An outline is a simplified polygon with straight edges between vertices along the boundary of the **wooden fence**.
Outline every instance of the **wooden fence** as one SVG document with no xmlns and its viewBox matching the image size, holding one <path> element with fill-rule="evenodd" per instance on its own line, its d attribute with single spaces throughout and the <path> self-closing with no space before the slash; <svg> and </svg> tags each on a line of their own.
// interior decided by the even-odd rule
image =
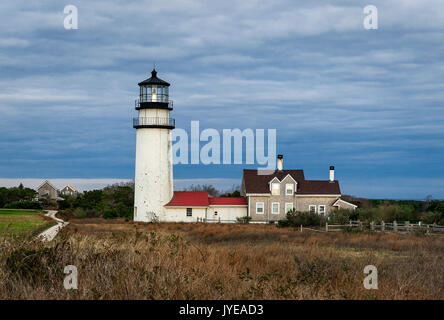
<svg viewBox="0 0 444 320">
<path fill-rule="evenodd" d="M 378 232 L 389 232 L 405 234 L 412 233 L 422 233 L 430 235 L 444 235 L 444 226 L 440 226 L 436 224 L 425 224 L 421 222 L 417 223 L 411 223 L 408 221 L 401 223 L 395 221 L 392 223 L 379 222 L 381 223 L 370 222 L 370 223 L 361 221 L 350 221 L 346 224 L 329 224 L 328 221 L 325 225 L 325 230 L 319 229 L 314 229 L 301 226 L 300 229 L 301 233 L 303 229 L 321 232 L 326 232 L 343 231 L 347 229 L 354 230 L 359 230 L 363 231 L 368 230 Z M 236 220 L 210 219 L 197 217 L 197 222 L 218 223 L 243 223 Z M 249 221 L 250 224 L 259 223 L 268 223 L 265 221 Z"/>
<path fill-rule="evenodd" d="M 408 233 L 421 233 L 433 235 L 444 235 L 444 226 L 440 226 L 435 224 L 425 224 L 421 222 L 415 223 L 411 223 L 408 221 L 401 223 L 395 221 L 392 223 L 387 223 L 383 222 L 378 223 L 372 222 L 353 221 L 349 221 L 349 223 L 340 225 L 338 224 L 329 224 L 328 221 L 325 225 L 325 232 L 336 231 L 341 231 L 345 229 L 349 229 L 368 230 L 381 232 Z"/>
<path fill-rule="evenodd" d="M 201 222 L 216 223 L 240 223 L 239 221 L 235 220 L 226 220 L 218 218 L 219 219 L 215 219 L 199 218 L 198 216 L 197 221 L 197 222 Z"/>
</svg>

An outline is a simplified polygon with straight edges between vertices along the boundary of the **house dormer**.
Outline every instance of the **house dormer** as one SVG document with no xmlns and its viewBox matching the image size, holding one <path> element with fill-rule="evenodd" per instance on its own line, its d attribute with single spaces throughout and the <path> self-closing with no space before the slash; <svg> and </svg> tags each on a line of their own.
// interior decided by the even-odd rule
<svg viewBox="0 0 444 320">
<path fill-rule="evenodd" d="M 275 177 L 269 182 L 269 186 L 271 195 L 280 195 L 281 182 L 280 181 L 277 177 Z"/>
<path fill-rule="evenodd" d="M 288 196 L 292 196 L 297 192 L 297 188 L 298 184 L 296 180 L 289 174 L 287 174 L 283 180 L 282 178 L 282 183 L 285 187 L 285 195 Z"/>
</svg>

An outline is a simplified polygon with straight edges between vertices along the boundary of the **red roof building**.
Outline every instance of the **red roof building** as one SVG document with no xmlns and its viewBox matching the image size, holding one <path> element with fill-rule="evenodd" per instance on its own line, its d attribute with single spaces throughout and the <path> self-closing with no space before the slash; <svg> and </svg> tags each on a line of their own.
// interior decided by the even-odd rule
<svg viewBox="0 0 444 320">
<path fill-rule="evenodd" d="M 247 206 L 248 204 L 248 199 L 245 197 L 210 197 L 209 199 L 210 205 L 225 206 Z"/>
<path fill-rule="evenodd" d="M 208 192 L 204 191 L 175 191 L 173 197 L 170 202 L 165 205 L 165 207 L 197 207 L 222 206 L 247 206 L 248 202 L 246 197 L 212 197 L 208 195 Z"/>
</svg>

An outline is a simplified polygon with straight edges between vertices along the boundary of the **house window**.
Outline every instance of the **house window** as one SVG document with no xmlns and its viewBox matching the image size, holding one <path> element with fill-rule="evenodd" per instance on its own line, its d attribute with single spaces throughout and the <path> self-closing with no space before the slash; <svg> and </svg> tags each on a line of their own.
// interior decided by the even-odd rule
<svg viewBox="0 0 444 320">
<path fill-rule="evenodd" d="M 286 184 L 286 195 L 293 195 L 294 193 L 294 184 Z"/>
<path fill-rule="evenodd" d="M 279 195 L 280 193 L 280 184 L 278 183 L 272 183 L 272 194 L 275 195 Z"/>
<path fill-rule="evenodd" d="M 257 202 L 256 205 L 256 214 L 263 214 L 264 212 L 264 203 L 262 202 Z"/>
<path fill-rule="evenodd" d="M 318 208 L 318 212 L 320 215 L 324 215 L 325 213 L 325 205 L 319 205 Z"/>
<path fill-rule="evenodd" d="M 187 217 L 191 217 L 192 215 L 192 208 L 188 208 L 187 207 L 186 212 Z"/>
<path fill-rule="evenodd" d="M 292 210 L 293 210 L 293 203 L 291 202 L 289 203 L 285 203 L 285 212 L 287 213 Z"/>
<path fill-rule="evenodd" d="M 279 203 L 277 202 L 273 202 L 272 205 L 272 214 L 279 214 Z"/>
<path fill-rule="evenodd" d="M 309 205 L 309 212 L 312 213 L 316 213 L 316 205 Z"/>
</svg>

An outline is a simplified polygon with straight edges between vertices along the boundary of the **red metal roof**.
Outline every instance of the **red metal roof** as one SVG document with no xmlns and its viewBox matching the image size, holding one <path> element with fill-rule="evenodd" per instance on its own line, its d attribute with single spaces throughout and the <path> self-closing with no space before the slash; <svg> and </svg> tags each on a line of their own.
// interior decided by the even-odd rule
<svg viewBox="0 0 444 320">
<path fill-rule="evenodd" d="M 246 197 L 219 197 L 215 198 L 211 198 L 209 199 L 210 205 L 247 205 L 248 203 L 248 201 Z"/>
<path fill-rule="evenodd" d="M 204 191 L 175 191 L 173 197 L 170 202 L 165 205 L 165 206 L 196 207 L 206 207 L 209 205 L 208 192 Z"/>
<path fill-rule="evenodd" d="M 243 197 L 212 197 L 208 195 L 208 192 L 204 191 L 175 191 L 173 197 L 170 202 L 165 205 L 167 207 L 206 207 L 210 205 L 247 205 L 247 198 Z"/>
</svg>

